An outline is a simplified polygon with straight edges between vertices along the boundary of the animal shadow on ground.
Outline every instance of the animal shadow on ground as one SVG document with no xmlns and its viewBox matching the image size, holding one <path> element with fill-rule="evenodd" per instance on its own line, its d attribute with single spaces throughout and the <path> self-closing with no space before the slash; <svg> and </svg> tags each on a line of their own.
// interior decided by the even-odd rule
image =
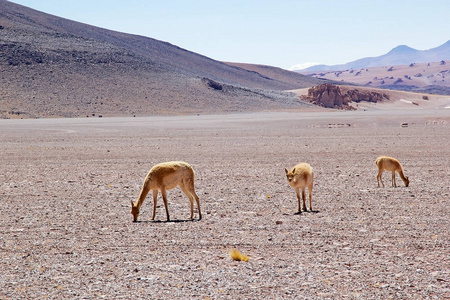
<svg viewBox="0 0 450 300">
<path fill-rule="evenodd" d="M 151 220 L 141 221 L 139 220 L 133 223 L 182 223 L 193 222 L 197 222 L 200 220 L 196 219 L 192 219 L 194 220 L 188 219 L 178 219 L 176 220 L 168 220 L 170 221 L 164 220 Z"/>
<path fill-rule="evenodd" d="M 300 215 L 304 213 L 313 213 L 315 214 L 321 212 L 318 210 L 311 210 L 307 211 L 303 211 L 299 212 L 300 211 L 295 212 L 294 215 Z"/>
</svg>

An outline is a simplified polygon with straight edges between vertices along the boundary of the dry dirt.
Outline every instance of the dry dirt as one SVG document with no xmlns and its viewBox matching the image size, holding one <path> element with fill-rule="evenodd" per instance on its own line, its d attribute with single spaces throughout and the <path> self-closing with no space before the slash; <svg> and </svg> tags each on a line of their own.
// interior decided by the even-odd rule
<svg viewBox="0 0 450 300">
<path fill-rule="evenodd" d="M 449 198 L 450 192 L 450 110 L 384 110 L 341 112 L 282 112 L 224 115 L 128 118 L 0 120 L 0 204 L 0 299 L 97 299 L 439 299 L 450 298 Z M 168 192 L 172 222 L 166 222 L 163 204 L 158 202 L 156 221 L 151 221 L 152 202 L 149 196 L 142 209 L 139 222 L 133 223 L 130 211 L 130 200 L 136 200 L 145 175 L 153 164 L 169 160 L 186 160 L 196 169 L 196 187 L 201 203 L 203 220 L 189 221 L 189 202 L 177 188 Z M 294 192 L 287 184 L 283 169 L 302 161 L 309 162 L 316 171 L 312 205 L 316 211 L 295 215 L 297 204 Z M 407 188 L 397 176 L 398 188 L 390 187 L 390 174 L 384 173 L 385 188 L 377 188 L 375 158 L 381 154 L 397 157 L 402 163 L 411 183 Z M 247 262 L 234 261 L 228 256 L 232 247 L 251 257 Z"/>
</svg>

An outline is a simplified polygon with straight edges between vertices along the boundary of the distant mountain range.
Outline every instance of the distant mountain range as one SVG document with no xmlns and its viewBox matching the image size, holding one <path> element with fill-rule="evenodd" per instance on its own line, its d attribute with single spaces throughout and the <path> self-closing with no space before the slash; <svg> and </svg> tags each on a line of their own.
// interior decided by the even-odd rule
<svg viewBox="0 0 450 300">
<path fill-rule="evenodd" d="M 443 60 L 450 60 L 450 40 L 440 46 L 427 50 L 417 50 L 405 45 L 401 45 L 394 48 L 386 54 L 376 57 L 369 57 L 356 60 L 345 64 L 337 65 L 317 65 L 301 70 L 296 70 L 300 72 L 323 71 L 341 71 L 349 69 L 359 69 L 363 68 L 387 66 L 404 65 L 408 65 L 414 63 L 420 63 L 437 62 Z"/>
<path fill-rule="evenodd" d="M 307 105 L 292 94 L 283 91 L 313 86 L 324 81 L 297 73 L 267 66 L 256 71 L 218 61 L 155 39 L 108 30 L 69 20 L 41 12 L 4 0 L 0 0 L 0 118 L 23 117 L 64 117 L 109 116 L 231 112 L 289 108 L 296 108 Z"/>
</svg>

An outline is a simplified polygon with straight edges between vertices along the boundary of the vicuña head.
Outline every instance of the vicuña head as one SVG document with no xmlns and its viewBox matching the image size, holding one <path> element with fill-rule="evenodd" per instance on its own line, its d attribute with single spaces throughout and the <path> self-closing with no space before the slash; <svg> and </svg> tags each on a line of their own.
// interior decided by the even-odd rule
<svg viewBox="0 0 450 300">
<path fill-rule="evenodd" d="M 305 189 L 308 188 L 309 193 L 309 197 L 310 211 L 312 211 L 312 200 L 313 178 L 313 168 L 307 163 L 300 163 L 295 166 L 289 171 L 285 169 L 287 179 L 289 184 L 295 191 L 297 196 L 298 202 L 298 213 L 302 213 L 301 205 L 301 201 L 299 192 L 301 191 L 302 195 L 303 211 L 307 211 L 306 206 L 306 194 Z"/>
<path fill-rule="evenodd" d="M 180 161 L 175 161 L 171 162 L 166 162 L 158 164 L 152 167 L 146 177 L 138 199 L 136 203 L 131 202 L 131 213 L 133 216 L 133 221 L 136 222 L 138 218 L 140 209 L 146 197 L 151 189 L 153 192 L 153 203 L 154 201 L 152 221 L 153 219 L 154 221 L 156 212 L 158 190 L 160 190 L 162 195 L 166 212 L 167 221 L 171 221 L 169 215 L 166 190 L 169 190 L 179 186 L 190 201 L 190 218 L 193 219 L 193 213 L 194 199 L 197 204 L 199 219 L 200 221 L 202 217 L 200 207 L 199 198 L 195 192 L 194 183 L 194 172 L 192 168 L 188 163 Z"/>
<path fill-rule="evenodd" d="M 396 182 L 395 176 L 395 172 L 398 172 L 400 177 L 404 183 L 406 187 L 408 187 L 410 182 L 408 177 L 404 175 L 404 172 L 402 166 L 398 160 L 394 158 L 386 156 L 381 156 L 376 159 L 375 164 L 376 164 L 378 168 L 378 172 L 377 179 L 378 187 L 380 187 L 380 180 L 384 188 L 385 186 L 382 180 L 382 175 L 384 171 L 384 170 L 391 171 L 392 173 L 392 177 L 391 182 L 393 187 L 397 187 Z"/>
</svg>

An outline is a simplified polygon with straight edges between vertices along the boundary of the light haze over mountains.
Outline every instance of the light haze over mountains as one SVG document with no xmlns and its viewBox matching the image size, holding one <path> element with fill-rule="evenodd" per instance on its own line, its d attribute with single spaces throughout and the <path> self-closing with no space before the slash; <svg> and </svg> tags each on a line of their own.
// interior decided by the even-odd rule
<svg viewBox="0 0 450 300">
<path fill-rule="evenodd" d="M 412 63 L 422 63 L 435 62 L 443 60 L 450 60 L 450 40 L 442 45 L 428 50 L 417 50 L 405 45 L 401 45 L 394 48 L 386 54 L 376 57 L 368 57 L 359 59 L 345 64 L 337 65 L 316 65 L 297 71 L 327 71 L 365 68 L 372 67 L 390 66 L 399 65 L 408 65 Z"/>
</svg>

